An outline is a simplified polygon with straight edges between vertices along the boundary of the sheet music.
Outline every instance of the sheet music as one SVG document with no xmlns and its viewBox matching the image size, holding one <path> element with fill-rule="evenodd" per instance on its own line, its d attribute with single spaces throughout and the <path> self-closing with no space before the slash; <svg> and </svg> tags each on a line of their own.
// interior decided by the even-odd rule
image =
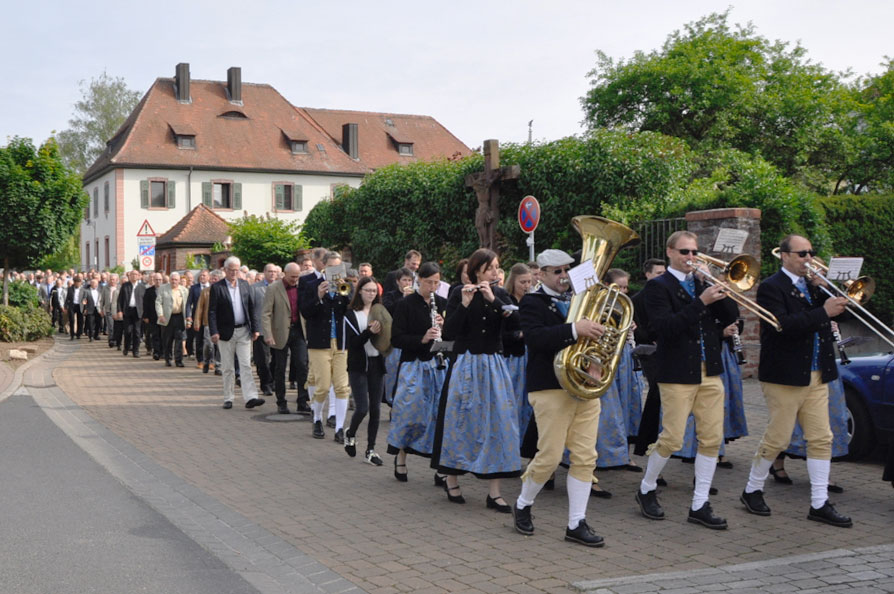
<svg viewBox="0 0 894 594">
<path fill-rule="evenodd" d="M 327 266 L 325 269 L 325 279 L 330 280 L 337 278 L 345 278 L 347 269 L 344 263 L 336 266 Z"/>
<path fill-rule="evenodd" d="M 436 295 L 443 297 L 444 299 L 448 299 L 449 293 L 450 284 L 444 281 L 440 281 L 438 289 L 436 291 Z"/>
<path fill-rule="evenodd" d="M 592 260 L 588 260 L 569 270 L 569 276 L 574 293 L 579 294 L 585 292 L 589 287 L 599 283 Z"/>
<path fill-rule="evenodd" d="M 733 228 L 720 228 L 712 250 L 717 253 L 735 255 L 742 253 L 749 234 L 747 231 Z"/>
<path fill-rule="evenodd" d="M 829 270 L 826 276 L 831 281 L 841 283 L 851 280 L 855 280 L 860 276 L 860 272 L 864 259 L 861 257 L 834 257 L 829 263 Z"/>
</svg>

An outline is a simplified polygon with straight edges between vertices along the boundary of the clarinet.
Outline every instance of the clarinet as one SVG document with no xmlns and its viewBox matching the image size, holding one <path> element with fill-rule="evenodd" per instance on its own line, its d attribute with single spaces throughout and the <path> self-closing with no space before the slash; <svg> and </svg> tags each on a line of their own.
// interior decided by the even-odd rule
<svg viewBox="0 0 894 594">
<path fill-rule="evenodd" d="M 440 328 L 437 322 L 437 318 L 438 314 L 435 296 L 433 293 L 430 297 L 430 301 L 431 323 L 433 328 Z M 441 351 L 437 351 L 435 355 L 437 362 L 436 369 L 445 369 L 446 367 L 444 353 Z M 438 343 L 442 341 L 440 334 L 434 339 L 434 342 Z"/>
<path fill-rule="evenodd" d="M 737 330 L 731 337 L 733 345 L 733 352 L 735 353 L 738 365 L 743 365 L 747 363 L 744 351 L 744 347 L 739 334 Z"/>
<path fill-rule="evenodd" d="M 843 344 L 843 340 L 836 323 L 832 327 L 832 332 L 839 354 L 841 365 L 845 366 L 851 363 L 851 361 L 847 355 L 845 349 L 845 345 Z"/>
</svg>

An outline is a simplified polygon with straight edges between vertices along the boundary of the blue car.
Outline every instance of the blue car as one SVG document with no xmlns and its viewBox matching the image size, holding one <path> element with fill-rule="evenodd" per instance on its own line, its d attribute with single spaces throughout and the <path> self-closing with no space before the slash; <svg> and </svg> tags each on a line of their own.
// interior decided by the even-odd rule
<svg viewBox="0 0 894 594">
<path fill-rule="evenodd" d="M 849 457 L 856 460 L 869 455 L 879 443 L 894 443 L 894 354 L 887 353 L 864 356 L 854 356 L 849 364 L 843 365 L 839 362 L 838 367 L 844 387 L 848 413 Z"/>
</svg>

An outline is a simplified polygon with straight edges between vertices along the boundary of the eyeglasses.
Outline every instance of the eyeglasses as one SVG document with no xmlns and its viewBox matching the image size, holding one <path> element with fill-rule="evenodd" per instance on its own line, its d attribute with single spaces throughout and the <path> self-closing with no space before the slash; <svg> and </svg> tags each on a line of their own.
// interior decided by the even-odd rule
<svg viewBox="0 0 894 594">
<path fill-rule="evenodd" d="M 557 276 L 558 276 L 569 271 L 570 267 L 565 266 L 567 267 L 557 268 L 552 270 L 552 273 Z"/>
<path fill-rule="evenodd" d="M 801 258 L 806 258 L 808 255 L 813 258 L 817 254 L 816 250 L 810 249 L 812 250 L 806 250 L 794 251 L 786 250 L 785 253 L 795 254 Z"/>
<path fill-rule="evenodd" d="M 690 252 L 693 256 L 697 256 L 699 254 L 699 250 L 695 249 L 677 249 L 678 252 L 682 255 L 690 255 Z"/>
<path fill-rule="evenodd" d="M 364 293 L 378 293 L 378 289 L 376 288 L 372 288 L 370 289 L 361 289 L 361 292 Z"/>
</svg>

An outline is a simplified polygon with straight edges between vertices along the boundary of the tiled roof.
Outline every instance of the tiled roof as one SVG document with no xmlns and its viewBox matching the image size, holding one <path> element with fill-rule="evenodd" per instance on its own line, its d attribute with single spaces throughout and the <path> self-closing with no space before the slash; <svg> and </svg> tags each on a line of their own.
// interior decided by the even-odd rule
<svg viewBox="0 0 894 594">
<path fill-rule="evenodd" d="M 203 204 L 199 204 L 157 239 L 157 245 L 172 244 L 205 244 L 212 245 L 216 242 L 224 242 L 229 234 L 229 225 L 225 220 Z"/>
<path fill-rule="evenodd" d="M 83 176 L 87 182 L 113 167 L 194 168 L 314 173 L 359 176 L 386 165 L 470 154 L 469 148 L 431 117 L 423 116 L 294 107 L 270 85 L 242 83 L 242 105 L 228 101 L 226 81 L 190 80 L 190 103 L 179 102 L 175 95 L 173 78 L 158 78 L 108 144 L 108 148 Z M 353 160 L 341 149 L 343 124 L 358 124 L 359 159 Z M 178 148 L 177 136 L 195 136 L 195 148 Z M 413 156 L 399 155 L 397 143 L 412 143 Z M 307 153 L 293 154 L 290 141 L 306 142 Z"/>
<path fill-rule="evenodd" d="M 335 141 L 304 113 L 297 110 L 270 85 L 242 83 L 242 107 L 227 100 L 226 82 L 191 80 L 191 103 L 179 103 L 174 94 L 174 78 L 158 78 L 137 107 L 110 143 L 110 148 L 90 168 L 83 178 L 88 181 L 109 167 L 140 166 L 184 168 L 188 167 L 239 170 L 286 171 L 362 175 L 369 169 L 347 156 Z M 284 130 L 290 135 L 296 135 L 307 141 L 307 154 L 293 154 Z M 174 134 L 195 134 L 195 149 L 179 149 Z"/>
<path fill-rule="evenodd" d="M 296 108 L 300 112 L 306 113 L 321 126 L 336 143 L 342 144 L 342 124 L 353 123 L 358 124 L 359 161 L 371 170 L 397 162 L 402 163 L 470 155 L 471 150 L 431 116 L 379 113 L 373 112 L 308 108 Z M 411 143 L 413 147 L 413 156 L 399 155 L 397 143 Z"/>
</svg>

